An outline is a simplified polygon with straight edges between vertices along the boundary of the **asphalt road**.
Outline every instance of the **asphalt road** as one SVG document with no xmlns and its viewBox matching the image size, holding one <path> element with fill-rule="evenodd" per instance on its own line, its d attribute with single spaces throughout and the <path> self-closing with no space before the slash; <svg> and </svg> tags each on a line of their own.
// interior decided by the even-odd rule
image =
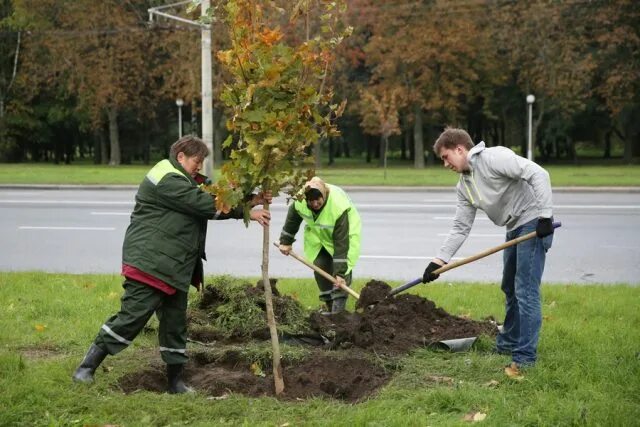
<svg viewBox="0 0 640 427">
<path fill-rule="evenodd" d="M 0 271 L 17 271 L 40 270 L 50 272 L 89 273 L 119 273 L 122 241 L 133 205 L 135 190 L 74 190 L 0 189 Z M 590 283 L 640 283 L 640 192 L 562 192 L 554 192 L 554 215 L 563 225 L 555 234 L 553 246 L 548 255 L 544 282 L 585 284 Z M 362 255 L 354 273 L 358 277 L 405 281 L 418 277 L 435 254 L 449 229 L 455 209 L 454 191 L 354 190 L 350 194 L 361 214 L 363 225 Z M 211 221 L 207 243 L 208 262 L 205 267 L 206 274 L 229 274 L 239 276 L 260 276 L 262 228 L 254 223 L 246 229 L 241 220 Z M 502 259 L 499 253 L 447 272 L 439 281 L 471 281 L 500 282 Z M 479 211 L 472 233 L 455 257 L 467 257 L 504 242 L 504 229 L 494 225 Z M 313 272 L 293 258 L 281 255 L 275 247 L 270 247 L 270 277 L 310 277 Z M 284 198 L 277 198 L 272 208 L 271 242 L 278 239 L 287 209 Z M 303 254 L 300 240 L 294 244 L 294 250 Z M 297 236 L 302 239 L 302 229 Z"/>
</svg>

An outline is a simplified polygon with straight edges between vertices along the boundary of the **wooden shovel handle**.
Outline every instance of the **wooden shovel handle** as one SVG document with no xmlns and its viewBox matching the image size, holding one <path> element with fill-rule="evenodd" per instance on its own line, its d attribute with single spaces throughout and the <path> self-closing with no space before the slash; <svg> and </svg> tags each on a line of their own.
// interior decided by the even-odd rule
<svg viewBox="0 0 640 427">
<path fill-rule="evenodd" d="M 433 273 L 438 275 L 452 269 L 472 262 L 522 242 L 536 237 L 536 233 L 535 231 L 508 241 L 498 246 L 486 250 L 477 254 L 452 263 L 447 264 L 433 271 Z M 423 282 L 421 277 L 399 287 L 395 288 L 390 291 L 389 295 L 394 295 L 404 291 Z M 561 222 L 553 222 L 553 228 L 555 229 L 561 226 Z"/>
<path fill-rule="evenodd" d="M 508 241 L 498 246 L 491 248 L 472 256 L 447 264 L 432 272 L 434 274 L 441 274 L 452 269 L 469 263 L 505 249 L 518 244 L 522 242 L 536 237 L 536 232 L 534 231 L 529 233 Z M 553 222 L 553 228 L 555 229 L 561 226 L 561 222 Z"/>
<path fill-rule="evenodd" d="M 360 295 L 355 291 L 347 286 L 343 285 L 339 282 L 332 276 L 317 266 L 297 254 L 293 250 L 289 250 L 289 255 L 304 264 L 324 277 L 329 280 L 335 285 L 339 287 L 354 297 L 354 298 L 359 299 Z M 279 247 L 279 243 L 273 242 L 274 246 Z"/>
</svg>

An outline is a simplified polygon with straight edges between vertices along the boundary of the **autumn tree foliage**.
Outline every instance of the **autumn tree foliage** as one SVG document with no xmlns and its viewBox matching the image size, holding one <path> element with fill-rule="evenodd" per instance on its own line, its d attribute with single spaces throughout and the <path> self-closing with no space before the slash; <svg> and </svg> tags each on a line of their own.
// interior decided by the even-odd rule
<svg viewBox="0 0 640 427">
<path fill-rule="evenodd" d="M 380 138 L 370 136 L 363 124 L 368 106 L 361 94 L 397 93 L 396 107 L 401 135 L 388 137 L 394 154 L 399 142 L 402 160 L 408 148 L 414 167 L 423 168 L 433 139 L 445 124 L 467 127 L 474 140 L 514 147 L 526 143 L 526 94 L 534 93 L 534 133 L 541 162 L 549 158 L 578 160 L 579 141 L 602 147 L 604 157 L 611 157 L 612 140 L 627 163 L 640 155 L 640 57 L 640 3 L 633 0 L 504 1 L 483 0 L 344 0 L 348 8 L 327 16 L 330 28 L 354 26 L 354 34 L 332 52 L 323 95 L 332 87 L 335 95 L 331 103 L 349 99 L 345 113 L 338 123 L 343 135 L 339 140 L 355 156 L 366 153 L 368 162 Z M 0 160 L 51 159 L 51 146 L 82 152 L 82 144 L 92 130 L 98 135 L 110 128 L 114 165 L 122 143 L 123 155 L 138 148 L 130 133 L 153 128 L 156 149 L 176 134 L 176 98 L 181 97 L 190 108 L 192 119 L 197 118 L 200 99 L 200 36 L 198 28 L 165 21 L 149 27 L 146 8 L 172 3 L 164 0 L 93 1 L 83 0 L 0 0 Z M 318 0 L 254 1 L 267 26 L 283 36 L 271 45 L 312 46 L 318 36 L 323 38 L 328 25 L 321 18 L 332 1 Z M 220 95 L 233 70 L 218 63 L 214 65 L 214 138 L 217 151 L 226 133 L 224 116 L 232 115 Z M 233 45 L 229 34 L 214 20 L 213 50 L 227 50 Z M 227 0 L 211 0 L 215 17 L 222 17 Z M 236 132 L 225 154 L 245 140 Z M 194 20 L 182 4 L 171 11 Z"/>
<path fill-rule="evenodd" d="M 366 43 L 363 48 L 364 63 L 370 71 L 370 79 L 363 85 L 375 88 L 380 87 L 377 91 L 388 92 L 393 91 L 398 94 L 398 114 L 405 116 L 405 121 L 413 123 L 415 167 L 423 167 L 425 149 L 423 131 L 425 122 L 438 123 L 462 124 L 466 114 L 465 108 L 474 98 L 484 94 L 482 90 L 499 77 L 499 73 L 494 73 L 489 60 L 489 45 L 477 14 L 471 9 L 456 7 L 447 1 L 423 2 L 399 2 L 392 0 L 353 0 L 351 7 L 352 19 L 357 19 L 368 35 Z M 367 102 L 356 105 L 368 106 Z M 361 115 L 367 111 L 358 111 Z"/>
<path fill-rule="evenodd" d="M 121 160 L 121 150 L 119 140 L 119 117 L 127 110 L 134 110 L 142 119 L 153 114 L 152 108 L 157 88 L 158 68 L 154 60 L 161 57 L 153 52 L 158 46 L 146 24 L 146 10 L 147 2 L 135 1 L 123 3 L 115 0 L 94 1 L 88 0 L 67 1 L 47 0 L 14 0 L 17 15 L 29 22 L 29 36 L 24 39 L 30 48 L 25 66 L 36 90 L 49 86 L 58 87 L 76 99 L 78 110 L 87 113 L 92 127 L 99 128 L 106 122 L 109 128 L 110 154 L 109 165 L 119 165 Z"/>
</svg>

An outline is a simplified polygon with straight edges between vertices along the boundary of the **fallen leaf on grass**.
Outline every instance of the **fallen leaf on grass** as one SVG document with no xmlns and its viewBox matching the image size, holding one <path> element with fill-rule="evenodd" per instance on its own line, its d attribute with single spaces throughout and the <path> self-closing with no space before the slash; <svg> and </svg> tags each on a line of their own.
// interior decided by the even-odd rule
<svg viewBox="0 0 640 427">
<path fill-rule="evenodd" d="M 43 332 L 46 328 L 46 326 L 42 324 L 36 324 L 34 327 L 37 332 Z"/>
<path fill-rule="evenodd" d="M 207 400 L 214 400 L 218 401 L 221 400 L 225 400 L 229 398 L 229 394 L 225 393 L 219 396 L 213 396 L 207 397 Z"/>
<path fill-rule="evenodd" d="M 499 384 L 500 383 L 496 380 L 492 380 L 484 384 L 485 387 L 497 387 Z"/>
<path fill-rule="evenodd" d="M 282 424 L 278 427 L 289 427 L 290 425 L 290 423 L 288 422 L 286 422 Z"/>
<path fill-rule="evenodd" d="M 431 375 L 431 376 L 426 377 L 427 380 L 434 383 L 452 385 L 454 384 L 454 379 L 450 377 L 444 376 Z"/>
<path fill-rule="evenodd" d="M 486 418 L 487 414 L 479 412 L 471 412 L 466 414 L 463 418 L 464 421 L 473 422 L 478 422 L 482 421 Z"/>
</svg>

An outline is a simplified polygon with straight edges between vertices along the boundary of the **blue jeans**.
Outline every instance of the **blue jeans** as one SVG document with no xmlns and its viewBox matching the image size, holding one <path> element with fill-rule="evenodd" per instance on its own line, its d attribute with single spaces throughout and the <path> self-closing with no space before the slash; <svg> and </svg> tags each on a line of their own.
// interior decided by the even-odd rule
<svg viewBox="0 0 640 427">
<path fill-rule="evenodd" d="M 536 363 L 538 341 L 542 320 L 540 286 L 546 258 L 546 253 L 552 246 L 553 234 L 542 239 L 536 237 L 505 249 L 503 259 L 504 263 L 502 284 L 501 288 L 505 295 L 505 308 L 506 313 L 502 332 L 497 336 L 496 345 L 499 352 L 511 352 L 513 361 L 519 365 L 532 365 Z M 507 233 L 506 240 L 511 240 L 534 231 L 539 220 L 535 219 Z"/>
</svg>

